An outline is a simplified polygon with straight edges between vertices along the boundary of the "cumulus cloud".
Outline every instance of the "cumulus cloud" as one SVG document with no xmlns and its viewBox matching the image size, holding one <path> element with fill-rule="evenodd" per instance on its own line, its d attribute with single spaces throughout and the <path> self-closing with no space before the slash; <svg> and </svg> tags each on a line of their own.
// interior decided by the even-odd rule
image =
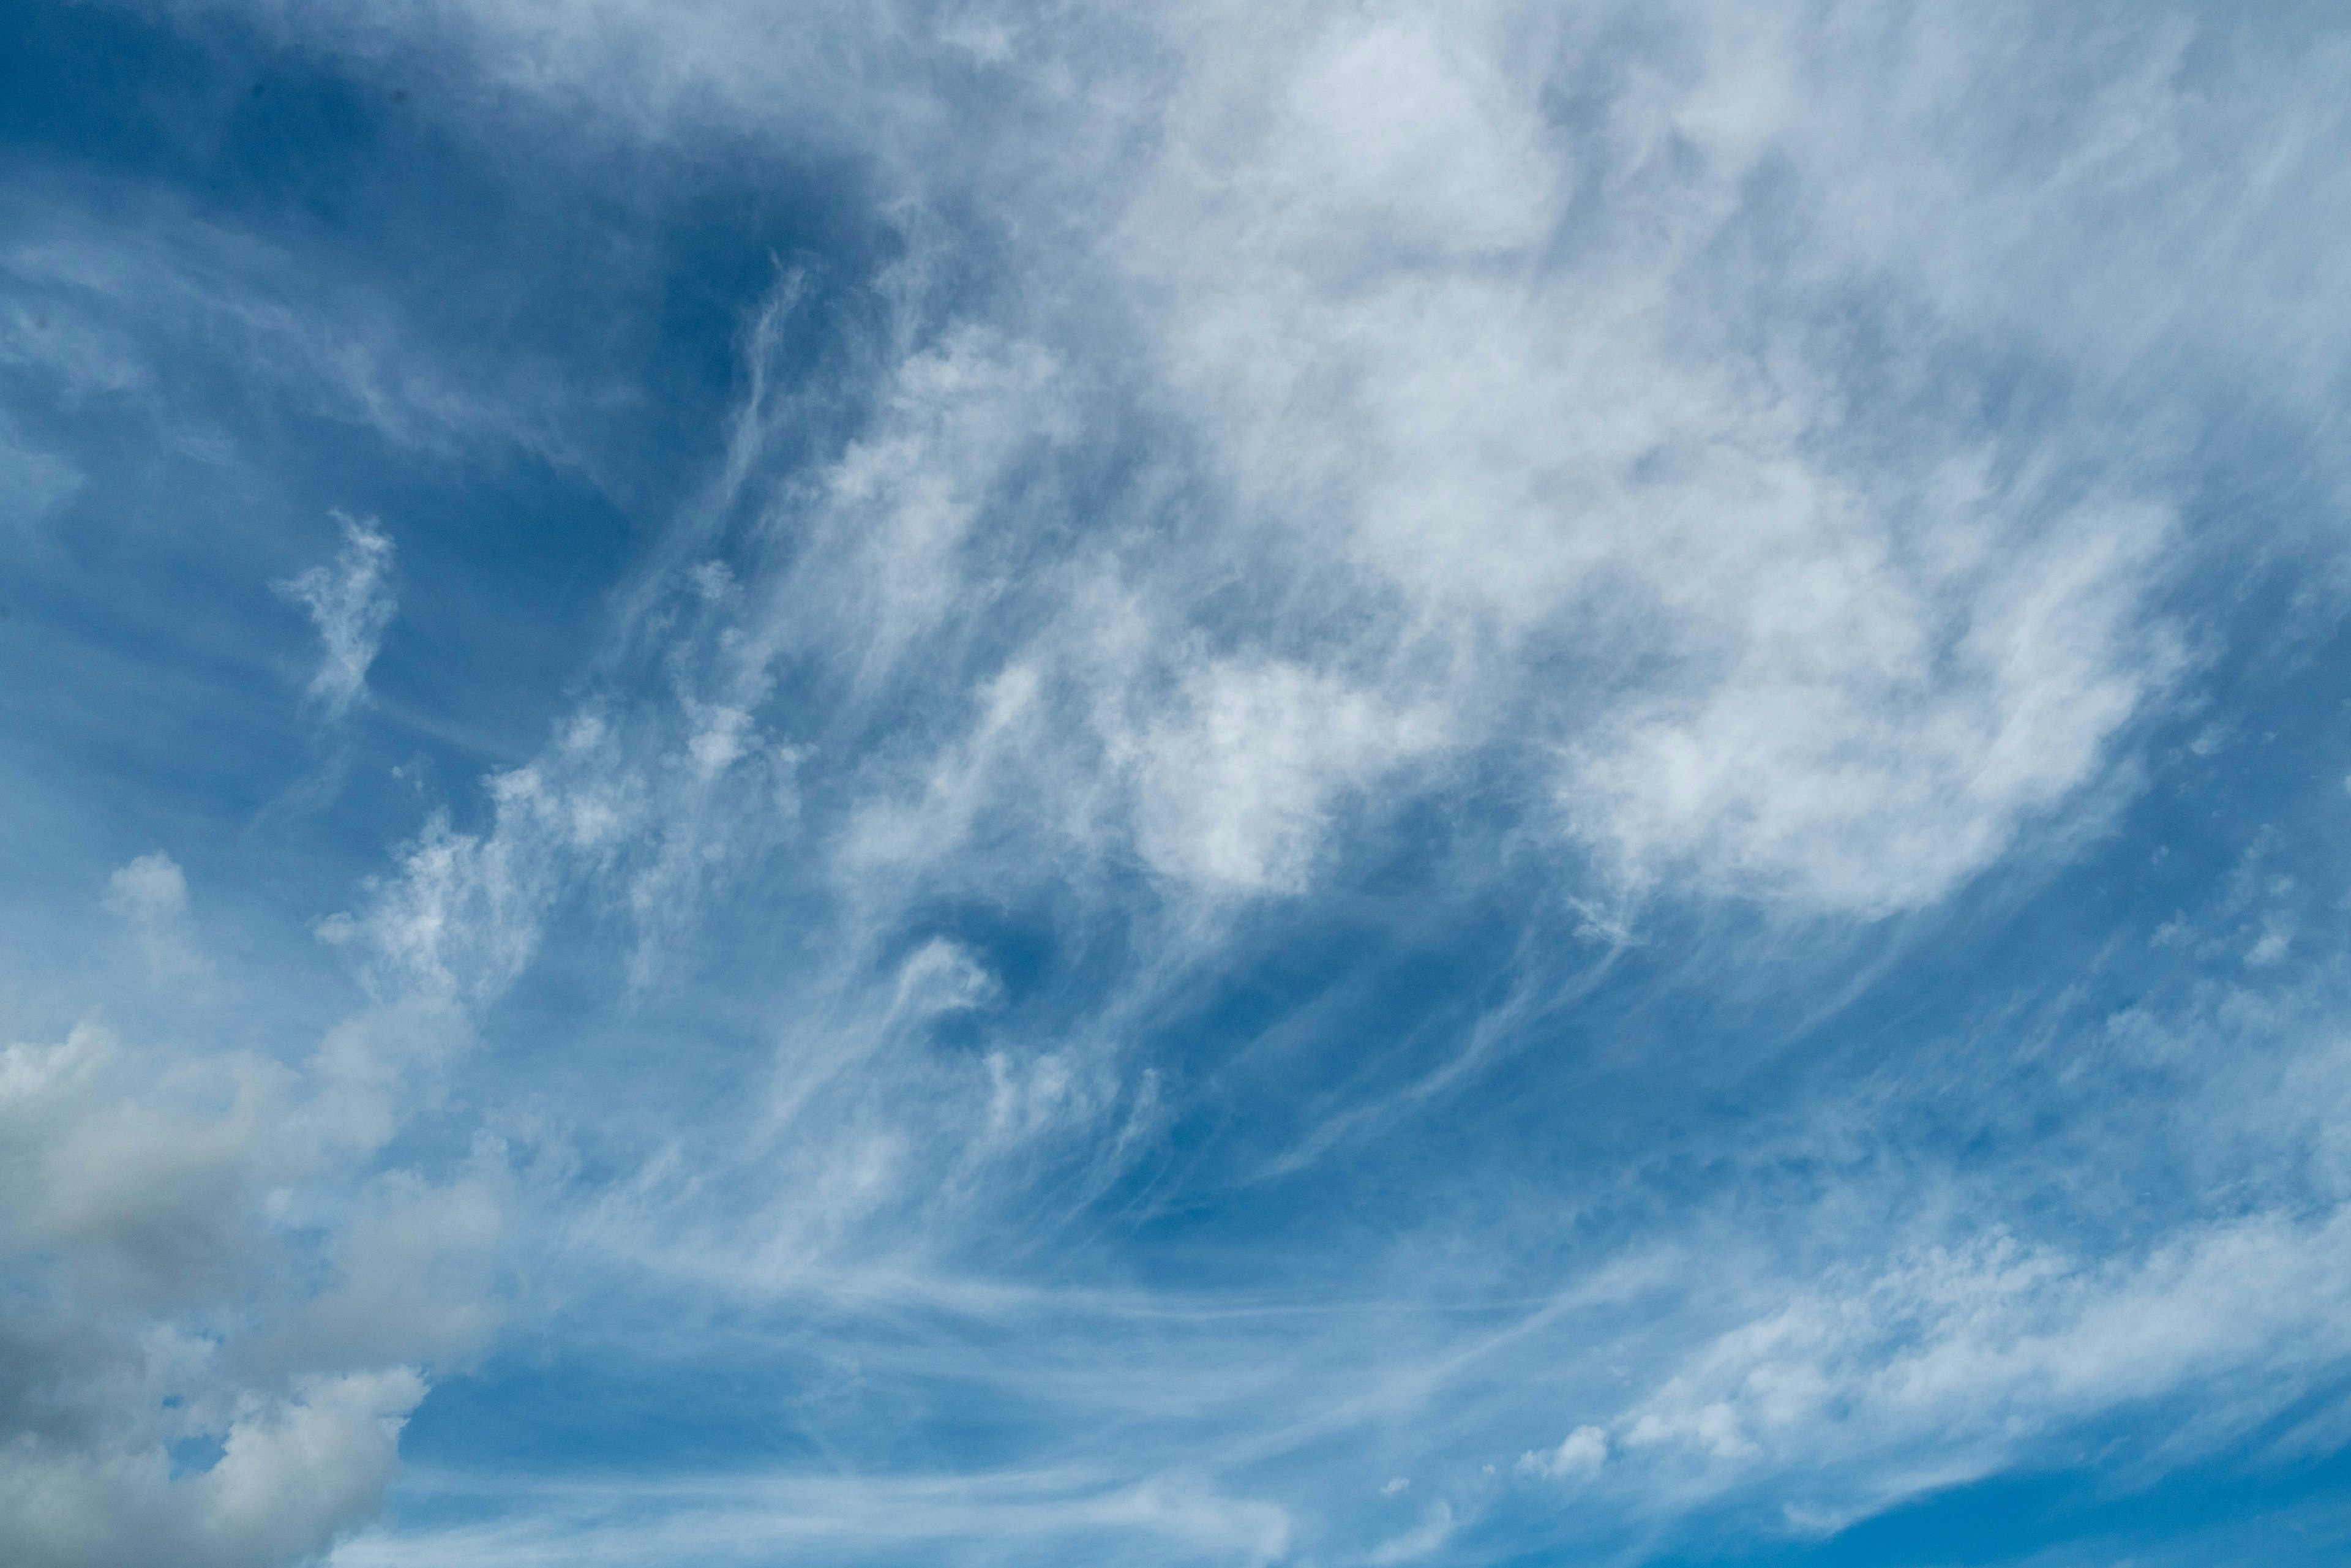
<svg viewBox="0 0 2351 1568">
<path fill-rule="evenodd" d="M 306 698 L 330 719 L 341 719 L 365 695 L 367 674 L 397 607 L 391 579 L 394 550 L 392 541 L 372 519 L 358 519 L 336 513 L 344 541 L 332 565 L 314 567 L 274 586 L 282 596 L 306 609 L 322 643 L 320 664 L 307 686 Z"/>
<path fill-rule="evenodd" d="M 0 1412 L 0 1553 L 27 1564 L 125 1565 L 167 1559 L 244 1568 L 308 1560 L 376 1509 L 395 1461 L 398 1431 L 426 1389 L 417 1364 L 463 1359 L 485 1331 L 482 1280 L 449 1277 L 452 1261 L 480 1256 L 486 1177 L 450 1186 L 395 1179 L 368 1191 L 353 1223 L 338 1217 L 338 1191 L 391 1129 L 382 1114 L 350 1120 L 350 1092 L 381 1095 L 400 1075 L 385 1051 L 412 1031 L 390 1024 L 365 1061 L 352 1043 L 298 1071 L 245 1053 L 195 1054 L 131 1047 L 91 1023 L 54 1045 L 13 1044 L 0 1053 L 0 1270 L 11 1291 Z M 286 1290 L 306 1273 L 324 1288 Z"/>
<path fill-rule="evenodd" d="M 19 1435 L 8 1444 L 7 1475 L 0 1480 L 0 1534 L 15 1561 L 34 1568 L 75 1568 L 170 1560 L 228 1568 L 312 1559 L 338 1535 L 377 1511 L 395 1458 L 397 1434 L 424 1391 L 413 1372 L 397 1371 L 305 1381 L 287 1397 L 252 1401 L 228 1424 L 218 1460 L 199 1479 L 172 1481 L 160 1448 L 89 1458 L 64 1453 Z"/>
</svg>

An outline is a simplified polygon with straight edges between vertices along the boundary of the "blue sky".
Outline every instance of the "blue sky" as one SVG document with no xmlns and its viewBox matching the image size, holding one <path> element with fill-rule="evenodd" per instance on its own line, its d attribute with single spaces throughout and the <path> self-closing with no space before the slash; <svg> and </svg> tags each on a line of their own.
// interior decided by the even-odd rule
<svg viewBox="0 0 2351 1568">
<path fill-rule="evenodd" d="M 2351 1554 L 2351 27 L 2328 5 L 914 4 L 190 0 L 16 6 L 0 56 L 0 1557 L 32 1565 L 915 1564 L 2289 1565 Z"/>
</svg>

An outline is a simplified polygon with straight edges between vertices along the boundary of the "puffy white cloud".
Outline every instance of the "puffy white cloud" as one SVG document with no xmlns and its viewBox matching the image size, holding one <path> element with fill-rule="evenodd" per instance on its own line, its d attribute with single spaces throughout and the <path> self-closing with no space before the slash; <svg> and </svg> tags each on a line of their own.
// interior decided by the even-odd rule
<svg viewBox="0 0 2351 1568">
<path fill-rule="evenodd" d="M 0 1451 L 0 1543 L 26 1568 L 101 1568 L 170 1561 L 222 1568 L 292 1563 L 317 1557 L 340 1534 L 375 1512 L 394 1464 L 398 1432 L 425 1390 L 414 1372 L 398 1370 L 302 1380 L 288 1396 L 243 1401 L 227 1425 L 218 1460 L 200 1477 L 173 1479 L 160 1445 L 78 1451 L 34 1433 L 12 1432 Z"/>
<path fill-rule="evenodd" d="M 283 1117 L 287 1085 L 283 1071 L 246 1056 L 181 1063 L 163 1057 L 143 1093 L 131 1058 L 107 1030 L 86 1022 L 56 1046 L 12 1045 L 0 1054 L 0 1116 L 5 1116 L 9 1200 L 5 1225 L 12 1256 L 56 1252 L 72 1270 L 132 1300 L 175 1299 L 179 1291 L 235 1278 L 243 1259 L 249 1202 L 287 1155 L 261 1135 Z"/>
<path fill-rule="evenodd" d="M 384 1114 L 353 1123 L 336 1084 L 366 1079 L 380 1098 L 400 1071 L 381 1055 L 410 1032 L 388 1022 L 371 1048 L 349 1038 L 302 1071 L 245 1054 L 132 1049 L 91 1023 L 53 1046 L 15 1044 L 0 1051 L 0 1277 L 11 1292 L 0 1393 L 0 1553 L 13 1563 L 100 1568 L 166 1560 L 247 1568 L 308 1559 L 375 1510 L 393 1466 L 400 1425 L 425 1391 L 417 1364 L 454 1364 L 474 1351 L 488 1325 L 485 1246 L 498 1224 L 496 1161 L 451 1186 L 391 1175 L 361 1192 L 355 1214 L 341 1213 L 354 1168 L 390 1132 Z M 133 886 L 177 888 L 152 870 Z"/>
<path fill-rule="evenodd" d="M 324 1542 L 375 1512 L 395 1459 L 397 1435 L 407 1415 L 423 1396 L 424 1386 L 414 1372 L 404 1369 L 301 1381 L 293 1398 L 257 1407 L 230 1427 L 219 1461 L 205 1474 L 200 1538 L 209 1538 L 218 1557 L 230 1562 L 284 1562 L 316 1553 Z"/>
</svg>

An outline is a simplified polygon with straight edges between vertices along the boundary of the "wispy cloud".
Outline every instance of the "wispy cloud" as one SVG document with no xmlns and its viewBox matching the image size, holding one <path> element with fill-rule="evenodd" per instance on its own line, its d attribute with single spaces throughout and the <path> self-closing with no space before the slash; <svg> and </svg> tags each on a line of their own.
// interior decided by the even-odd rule
<svg viewBox="0 0 2351 1568">
<path fill-rule="evenodd" d="M 337 514 L 343 541 L 332 564 L 314 567 L 273 586 L 281 596 L 303 608 L 311 620 L 321 643 L 321 661 L 306 689 L 306 698 L 330 721 L 342 719 L 366 695 L 366 676 L 396 611 L 397 600 L 392 580 L 395 550 L 391 538 L 373 521 Z"/>
</svg>

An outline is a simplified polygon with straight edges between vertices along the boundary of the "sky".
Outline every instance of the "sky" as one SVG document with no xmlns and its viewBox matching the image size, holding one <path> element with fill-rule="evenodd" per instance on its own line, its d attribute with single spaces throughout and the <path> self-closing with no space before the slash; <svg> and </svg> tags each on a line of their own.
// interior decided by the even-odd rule
<svg viewBox="0 0 2351 1568">
<path fill-rule="evenodd" d="M 25 1568 L 765 1568 L 775 1564 L 1599 1568 L 2294 1568 L 2351 1560 L 2351 16 L 2330 4 L 1959 0 L 1163 0 L 1076 6 L 989 0 L 22 0 L 0 22 L 0 1559 Z"/>
</svg>

